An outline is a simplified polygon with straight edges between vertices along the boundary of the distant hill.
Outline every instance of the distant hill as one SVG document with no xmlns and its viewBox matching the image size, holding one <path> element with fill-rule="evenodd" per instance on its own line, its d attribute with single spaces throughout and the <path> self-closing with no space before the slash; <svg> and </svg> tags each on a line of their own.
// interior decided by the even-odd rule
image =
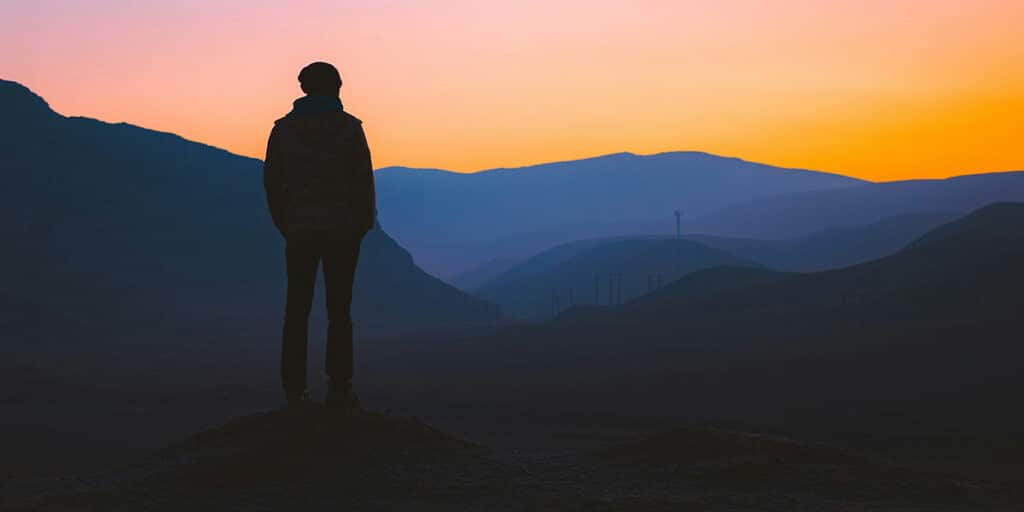
<svg viewBox="0 0 1024 512">
<path fill-rule="evenodd" d="M 819 271 L 842 267 L 877 259 L 894 253 L 931 229 L 959 217 L 959 215 L 950 213 L 923 213 L 900 215 L 886 218 L 870 224 L 850 227 L 826 229 L 795 238 L 779 240 L 765 239 L 733 238 L 708 235 L 684 235 L 689 239 L 747 258 L 769 267 L 785 271 Z"/>
<path fill-rule="evenodd" d="M 629 329 L 638 324 L 648 325 L 651 332 L 677 333 L 701 325 L 716 325 L 719 349 L 723 339 L 764 349 L 766 337 L 792 344 L 801 339 L 822 341 L 821 334 L 807 334 L 844 325 L 850 320 L 842 315 L 847 309 L 857 309 L 857 321 L 904 328 L 907 323 L 931 330 L 950 319 L 938 318 L 939 313 L 958 309 L 958 319 L 1004 314 L 1024 300 L 1012 291 L 1018 279 L 1024 279 L 1024 271 L 1012 263 L 1012 256 L 1024 253 L 1024 203 L 1000 203 L 985 207 L 963 218 L 934 229 L 892 256 L 845 268 L 811 274 L 788 274 L 760 272 L 743 269 L 726 269 L 690 275 L 653 295 L 624 305 L 597 321 L 605 328 L 616 322 Z M 717 274 L 699 286 L 707 292 L 694 294 L 692 281 Z M 986 305 L 975 304 L 973 299 L 964 298 L 984 294 Z M 745 286 L 720 286 L 723 279 L 735 281 Z M 770 328 L 755 328 L 761 322 L 769 322 Z M 849 333 L 836 332 L 841 338 Z"/>
<path fill-rule="evenodd" d="M 865 182 L 839 175 L 775 167 L 701 153 L 677 152 L 644 156 L 626 153 L 512 169 L 497 169 L 468 174 L 429 169 L 385 168 L 377 172 L 380 218 L 402 244 L 411 250 L 426 269 L 445 277 L 468 271 L 486 262 L 502 258 L 521 258 L 569 240 L 653 232 L 674 232 L 673 210 L 683 208 L 686 216 L 698 216 L 743 200 L 785 193 L 861 185 Z"/>
<path fill-rule="evenodd" d="M 896 216 L 870 224 L 856 227 L 827 229 L 797 238 L 780 240 L 724 237 L 698 234 L 684 234 L 682 238 L 702 244 L 777 270 L 802 272 L 821 271 L 861 263 L 893 254 L 929 230 L 960 216 L 952 213 L 927 213 Z M 672 240 L 674 236 L 660 235 L 639 235 L 588 239 L 558 245 L 522 261 L 500 260 L 485 264 L 471 272 L 453 278 L 456 285 L 469 292 L 475 292 L 493 281 L 515 279 L 541 271 L 600 245 L 630 240 Z"/>
<path fill-rule="evenodd" d="M 498 258 L 481 264 L 468 270 L 449 277 L 446 281 L 460 289 L 467 292 L 472 292 L 503 273 L 509 270 L 521 261 L 516 258 Z"/>
<path fill-rule="evenodd" d="M 0 258 L 5 293 L 40 304 L 62 314 L 98 320 L 169 326 L 215 318 L 279 319 L 283 311 L 284 287 L 283 241 L 274 230 L 265 209 L 260 162 L 165 133 L 156 132 L 125 124 L 110 124 L 86 118 L 64 117 L 52 111 L 44 100 L 16 82 L 1 81 L 0 104 L 8 119 L 0 128 L 0 163 L 7 183 L 0 191 L 0 226 L 9 242 Z M 353 310 L 359 327 L 415 328 L 485 322 L 494 314 L 492 308 L 421 271 L 407 252 L 379 228 L 366 238 L 359 264 Z"/>
<path fill-rule="evenodd" d="M 1024 202 L 991 205 L 935 229 L 892 256 L 840 269 L 806 274 L 779 273 L 762 269 L 727 267 L 694 272 L 652 294 L 617 307 L 583 306 L 571 309 L 552 322 L 533 327 L 514 328 L 494 337 L 470 340 L 437 353 L 406 354 L 428 370 L 418 371 L 416 382 L 437 379 L 448 401 L 469 403 L 479 400 L 507 409 L 602 412 L 772 424 L 778 426 L 881 433 L 952 430 L 984 434 L 1024 429 L 1024 413 L 1006 405 L 1020 400 L 1024 382 L 1018 363 L 1024 356 L 1019 334 L 1024 331 L 1024 265 Z M 529 367 L 529 380 L 516 379 L 516 372 Z M 453 364 L 467 370 L 451 372 Z"/>
<path fill-rule="evenodd" d="M 968 175 L 940 180 L 915 180 L 864 184 L 847 188 L 790 193 L 747 200 L 722 208 L 715 212 L 695 217 L 687 226 L 687 231 L 726 237 L 781 239 L 806 236 L 822 230 L 853 227 L 879 222 L 892 217 L 939 212 L 946 212 L 962 215 L 991 203 L 1005 201 L 1024 201 L 1024 171 Z"/>
<path fill-rule="evenodd" d="M 700 269 L 725 265 L 757 265 L 749 261 L 693 241 L 656 238 L 628 238 L 604 240 L 586 240 L 558 246 L 535 256 L 514 267 L 476 291 L 478 295 L 501 305 L 508 314 L 534 318 L 549 315 L 575 304 L 606 304 L 627 301 L 651 291 L 658 286 Z"/>
</svg>

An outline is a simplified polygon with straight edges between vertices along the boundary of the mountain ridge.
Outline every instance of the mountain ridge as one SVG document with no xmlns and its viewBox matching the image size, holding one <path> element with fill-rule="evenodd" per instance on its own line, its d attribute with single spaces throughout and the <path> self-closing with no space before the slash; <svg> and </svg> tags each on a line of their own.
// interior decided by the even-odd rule
<svg viewBox="0 0 1024 512">
<path fill-rule="evenodd" d="M 961 175 L 948 178 L 869 183 L 851 187 L 777 194 L 738 202 L 694 219 L 687 226 L 688 231 L 727 237 L 778 239 L 805 236 L 819 230 L 860 226 L 898 215 L 929 213 L 937 211 L 964 214 L 995 202 L 1024 201 L 1024 170 Z"/>
<path fill-rule="evenodd" d="M 0 260 L 8 293 L 22 300 L 49 303 L 62 312 L 99 322 L 130 322 L 149 326 L 179 315 L 200 314 L 215 318 L 269 313 L 280 316 L 284 269 L 282 241 L 267 214 L 259 161 L 169 133 L 150 130 L 126 123 L 110 123 L 82 117 L 67 117 L 54 113 L 41 97 L 17 82 L 0 83 L 0 107 L 29 105 L 22 109 L 39 122 L 15 123 L 0 126 L 3 161 L 9 185 L 0 192 L 0 227 L 19 242 L 8 249 Z M 357 326 L 411 327 L 402 322 L 416 317 L 418 325 L 493 321 L 489 306 L 418 269 L 412 256 L 378 227 L 364 239 L 364 256 L 358 269 L 354 305 Z M 393 300 L 380 299 L 384 291 L 406 290 Z M 404 278 L 385 287 L 374 285 L 398 274 Z M 370 268 L 387 263 L 388 269 Z M 420 301 L 414 306 L 401 301 Z"/>
<path fill-rule="evenodd" d="M 420 167 L 400 165 L 394 165 L 378 168 L 377 171 L 396 172 L 420 172 L 462 176 L 485 175 L 491 173 L 518 172 L 534 172 L 543 168 L 547 168 L 599 161 L 611 161 L 632 159 L 680 157 L 695 158 L 705 158 L 737 162 L 738 163 L 772 167 L 780 170 L 837 176 L 865 183 L 871 183 L 871 181 L 834 172 L 816 170 L 799 167 L 780 166 L 746 159 L 739 157 L 722 155 L 704 151 L 694 150 L 671 150 L 652 153 L 639 153 L 628 151 L 621 151 L 548 162 L 544 162 L 508 167 L 503 166 L 487 168 L 464 172 L 432 167 Z"/>
</svg>

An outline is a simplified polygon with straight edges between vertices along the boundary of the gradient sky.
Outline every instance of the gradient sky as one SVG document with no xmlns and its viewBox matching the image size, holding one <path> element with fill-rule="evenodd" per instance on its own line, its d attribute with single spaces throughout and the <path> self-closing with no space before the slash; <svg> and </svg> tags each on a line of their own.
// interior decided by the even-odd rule
<svg viewBox="0 0 1024 512">
<path fill-rule="evenodd" d="M 834 171 L 876 181 L 1024 168 L 1024 0 L 715 0 L 520 0 L 500 3 L 481 0 L 218 1 L 198 0 L 0 0 L 0 77 L 21 82 L 46 98 L 59 113 L 130 122 L 261 158 L 269 127 L 298 94 L 297 69 L 313 60 L 330 60 L 342 70 L 346 108 L 364 120 L 377 166 L 403 165 L 468 171 L 583 157 L 621 151 L 648 153 L 675 150 L 698 150 L 780 165 Z"/>
</svg>

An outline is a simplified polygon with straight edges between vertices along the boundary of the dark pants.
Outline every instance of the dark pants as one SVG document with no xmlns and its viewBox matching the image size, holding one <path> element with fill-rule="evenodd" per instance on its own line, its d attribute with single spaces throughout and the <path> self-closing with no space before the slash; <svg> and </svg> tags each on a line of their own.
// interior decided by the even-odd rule
<svg viewBox="0 0 1024 512">
<path fill-rule="evenodd" d="M 350 313 L 354 275 L 360 247 L 360 237 L 343 232 L 325 231 L 289 233 L 286 239 L 286 251 L 288 286 L 281 359 L 281 376 L 286 393 L 296 394 L 306 390 L 307 381 L 307 353 L 308 321 L 314 294 L 318 265 L 322 260 L 325 279 L 327 308 L 329 320 L 326 355 L 326 373 L 331 378 L 332 386 L 349 386 L 353 375 L 352 323 Z"/>
</svg>

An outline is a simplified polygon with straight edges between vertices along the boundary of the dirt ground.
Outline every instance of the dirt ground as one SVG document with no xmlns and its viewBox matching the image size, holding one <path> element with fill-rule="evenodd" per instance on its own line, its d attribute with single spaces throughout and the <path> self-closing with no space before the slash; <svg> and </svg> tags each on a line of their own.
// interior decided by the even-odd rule
<svg viewBox="0 0 1024 512">
<path fill-rule="evenodd" d="M 452 436 L 414 419 L 367 412 L 342 413 L 314 406 L 298 411 L 279 410 L 243 417 L 200 433 L 138 461 L 87 474 L 55 478 L 7 480 L 2 490 L 1 509 L 14 511 L 189 510 L 449 510 L 540 511 L 607 510 L 793 511 L 804 510 L 863 511 L 1008 511 L 1024 509 L 1024 489 L 1013 477 L 976 480 L 950 472 L 899 464 L 836 447 L 795 441 L 780 437 L 708 428 L 682 428 L 594 449 L 545 450 L 529 453 L 517 450 L 496 450 Z"/>
</svg>

